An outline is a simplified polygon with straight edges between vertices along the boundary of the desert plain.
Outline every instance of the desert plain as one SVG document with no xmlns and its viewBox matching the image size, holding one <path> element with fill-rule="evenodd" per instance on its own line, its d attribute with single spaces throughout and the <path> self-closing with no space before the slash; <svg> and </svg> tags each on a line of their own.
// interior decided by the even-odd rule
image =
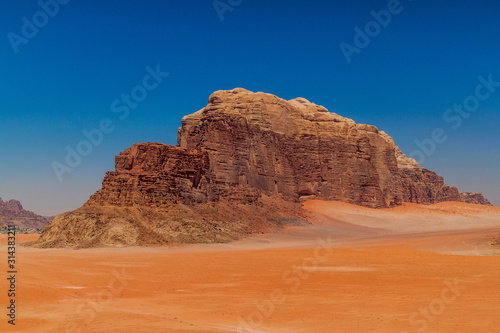
<svg viewBox="0 0 500 333">
<path fill-rule="evenodd" d="M 0 332 L 253 332 L 278 333 L 287 332 L 500 332 L 500 207 L 451 202 L 423 205 L 406 203 L 396 208 L 372 209 L 339 202 L 312 200 L 304 203 L 311 224 L 306 226 L 288 226 L 270 233 L 254 235 L 240 240 L 223 244 L 205 244 L 147 247 L 97 248 L 89 249 L 38 249 L 25 246 L 39 237 L 35 234 L 18 235 L 17 317 L 15 328 L 4 319 L 0 323 Z M 7 249 L 6 236 L 2 235 L 0 248 L 5 266 Z M 8 290 L 8 281 L 2 278 L 0 290 Z M 0 300 L 3 305 L 8 303 L 7 293 L 1 293 Z"/>
</svg>

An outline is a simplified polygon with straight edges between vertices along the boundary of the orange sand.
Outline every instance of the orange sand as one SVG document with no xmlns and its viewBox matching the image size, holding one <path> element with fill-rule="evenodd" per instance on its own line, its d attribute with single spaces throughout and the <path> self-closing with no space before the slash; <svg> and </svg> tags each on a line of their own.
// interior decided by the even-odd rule
<svg viewBox="0 0 500 333">
<path fill-rule="evenodd" d="M 0 322 L 0 332 L 232 332 L 266 332 L 500 332 L 500 257 L 488 243 L 491 237 L 500 235 L 500 212 L 495 208 L 456 204 L 425 206 L 413 205 L 387 210 L 372 210 L 340 203 L 311 201 L 304 205 L 311 210 L 311 220 L 317 224 L 311 227 L 292 227 L 280 233 L 260 235 L 230 244 L 198 245 L 175 247 L 69 250 L 42 250 L 18 246 L 18 318 L 15 330 L 8 324 L 4 313 Z M 8 280 L 2 277 L 0 284 L 0 303 L 6 314 Z M 2 269 L 6 262 L 5 234 L 0 240 Z M 35 240 L 38 235 L 18 235 L 18 243 Z M 434 252 L 464 253 L 469 255 L 452 255 Z M 471 210 L 464 216 L 464 210 Z"/>
</svg>

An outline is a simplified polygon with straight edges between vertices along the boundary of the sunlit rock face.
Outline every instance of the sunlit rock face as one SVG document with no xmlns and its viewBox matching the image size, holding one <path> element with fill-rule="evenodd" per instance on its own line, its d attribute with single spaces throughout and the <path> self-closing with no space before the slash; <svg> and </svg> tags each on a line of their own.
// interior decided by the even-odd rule
<svg viewBox="0 0 500 333">
<path fill-rule="evenodd" d="M 332 112 L 303 98 L 297 98 L 287 101 L 270 94 L 237 88 L 229 91 L 217 91 L 210 96 L 206 107 L 182 119 L 182 125 L 178 132 L 178 146 L 156 143 L 135 144 L 116 156 L 115 171 L 106 172 L 101 190 L 97 192 L 78 210 L 57 216 L 34 245 L 41 247 L 79 247 L 223 242 L 233 240 L 250 233 L 261 232 L 290 223 L 300 221 L 303 214 L 300 203 L 310 199 L 335 200 L 375 208 L 385 208 L 407 202 L 428 204 L 444 201 L 463 201 L 486 202 L 477 195 L 460 195 L 457 188 L 448 186 L 436 173 L 420 167 L 416 161 L 404 155 L 390 136 L 371 125 L 360 124 Z"/>
</svg>

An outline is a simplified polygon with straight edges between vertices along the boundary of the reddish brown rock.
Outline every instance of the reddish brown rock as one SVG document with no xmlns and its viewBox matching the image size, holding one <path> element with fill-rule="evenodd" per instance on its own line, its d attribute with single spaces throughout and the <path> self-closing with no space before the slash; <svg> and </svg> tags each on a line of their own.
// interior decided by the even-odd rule
<svg viewBox="0 0 500 333">
<path fill-rule="evenodd" d="M 425 204 L 431 204 L 446 201 L 462 201 L 459 192 L 457 188 L 446 185 L 443 178 L 439 176 L 434 172 L 420 167 L 414 159 L 408 157 L 400 150 L 398 146 L 395 146 L 395 155 L 397 162 L 399 173 L 399 177 L 393 178 L 393 183 L 390 184 L 389 189 L 393 194 L 395 201 L 390 202 L 390 206 L 398 205 L 402 202 L 407 202 Z M 393 140 L 386 133 L 381 132 L 386 140 L 394 145 Z"/>
<path fill-rule="evenodd" d="M 428 204 L 444 201 L 463 201 L 458 190 L 445 184 L 442 177 L 431 171 L 421 168 L 415 160 L 406 157 L 387 134 L 370 125 L 358 124 L 302 98 L 287 101 L 270 94 L 252 92 L 240 88 L 228 91 L 218 91 L 212 94 L 206 107 L 183 118 L 178 134 L 178 146 L 153 143 L 136 144 L 116 157 L 115 171 L 106 173 L 102 188 L 79 210 L 56 217 L 35 245 L 40 247 L 119 245 L 143 245 L 188 242 L 220 242 L 232 240 L 249 233 L 266 230 L 301 217 L 300 202 L 311 199 L 337 200 L 373 208 L 382 208 L 408 202 Z"/>
<path fill-rule="evenodd" d="M 99 204 L 121 206 L 161 207 L 167 204 L 176 203 L 206 203 L 210 195 L 209 188 L 210 184 L 208 152 L 201 148 L 184 148 L 156 143 L 134 144 L 115 158 L 115 171 L 107 173 L 103 181 L 103 188 L 92 196 L 86 205 Z"/>
<path fill-rule="evenodd" d="M 40 239 L 32 245 L 36 247 L 62 247 L 133 246 L 185 243 L 214 243 L 227 242 L 257 232 L 264 232 L 288 224 L 309 223 L 301 218 L 303 214 L 298 203 L 287 202 L 280 197 L 255 196 L 247 198 L 244 193 L 228 198 L 221 197 L 213 183 L 209 167 L 209 155 L 204 148 L 185 148 L 155 143 L 136 144 L 116 157 L 115 171 L 106 173 L 102 188 L 80 209 L 57 216 L 44 231 Z"/>
<path fill-rule="evenodd" d="M 462 201 L 456 188 L 445 185 L 443 179 L 433 172 L 419 167 L 416 161 L 405 156 L 386 133 L 378 130 L 375 126 L 360 124 L 331 112 L 302 98 L 286 101 L 270 94 L 254 93 L 240 88 L 229 91 L 218 91 L 210 96 L 208 105 L 194 114 L 184 117 L 178 135 L 179 144 L 184 147 L 202 147 L 208 150 L 210 157 L 210 166 L 218 192 L 225 197 L 232 197 L 235 188 L 250 195 L 260 194 L 273 195 L 280 194 L 288 200 L 297 201 L 302 197 L 309 199 L 337 200 L 374 208 L 387 207 L 387 203 L 397 204 L 402 202 L 431 203 L 446 201 Z"/>
<path fill-rule="evenodd" d="M 484 197 L 482 193 L 480 192 L 462 192 L 461 194 L 460 192 L 461 200 L 464 202 L 472 204 L 491 205 L 490 201 Z"/>
<path fill-rule="evenodd" d="M 30 211 L 25 210 L 20 202 L 16 200 L 12 200 L 4 202 L 0 197 L 0 227 L 5 227 L 8 225 L 13 225 L 18 228 L 27 229 L 42 229 L 49 223 L 48 219 L 42 216 L 36 214 Z"/>
<path fill-rule="evenodd" d="M 357 124 L 351 120 L 329 112 L 324 107 L 313 104 L 302 98 L 286 101 L 270 94 L 250 92 L 241 88 L 230 91 L 219 91 L 211 95 L 207 107 L 191 115 L 184 117 L 178 136 L 179 145 L 183 147 L 204 147 L 210 154 L 210 168 L 214 177 L 213 181 L 220 196 L 231 198 L 242 193 L 249 197 L 265 194 L 270 196 L 280 194 L 288 200 L 297 201 L 303 196 L 332 200 L 339 200 L 370 207 L 386 207 L 386 201 L 392 199 L 392 194 L 384 191 L 387 183 L 397 175 L 397 163 L 394 154 L 394 145 L 388 143 L 374 126 Z"/>
</svg>

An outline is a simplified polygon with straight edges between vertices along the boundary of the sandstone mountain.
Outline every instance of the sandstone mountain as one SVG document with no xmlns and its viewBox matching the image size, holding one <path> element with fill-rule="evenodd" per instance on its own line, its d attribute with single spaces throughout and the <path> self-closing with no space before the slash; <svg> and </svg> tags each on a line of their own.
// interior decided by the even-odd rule
<svg viewBox="0 0 500 333">
<path fill-rule="evenodd" d="M 22 228 L 24 229 L 28 228 L 33 229 L 42 229 L 49 223 L 48 219 L 42 216 L 36 214 L 30 211 L 25 210 L 20 202 L 16 200 L 12 200 L 5 202 L 0 197 L 0 228 L 5 227 L 8 225 L 13 225 L 18 228 Z"/>
<path fill-rule="evenodd" d="M 135 144 L 116 157 L 116 170 L 106 174 L 102 187 L 81 209 L 55 217 L 35 246 L 46 247 L 83 247 L 107 245 L 144 245 L 186 242 L 222 242 L 236 239 L 248 233 L 265 231 L 287 223 L 304 223 L 300 202 L 311 199 L 334 200 L 375 208 L 384 208 L 407 202 L 428 204 L 446 201 L 464 201 L 457 188 L 446 185 L 441 177 L 431 171 L 420 167 L 416 161 L 405 156 L 388 135 L 374 126 L 356 123 L 302 98 L 287 101 L 269 94 L 237 88 L 229 91 L 217 91 L 211 95 L 206 107 L 182 119 L 182 125 L 178 132 L 178 147 L 156 143 Z"/>
</svg>

